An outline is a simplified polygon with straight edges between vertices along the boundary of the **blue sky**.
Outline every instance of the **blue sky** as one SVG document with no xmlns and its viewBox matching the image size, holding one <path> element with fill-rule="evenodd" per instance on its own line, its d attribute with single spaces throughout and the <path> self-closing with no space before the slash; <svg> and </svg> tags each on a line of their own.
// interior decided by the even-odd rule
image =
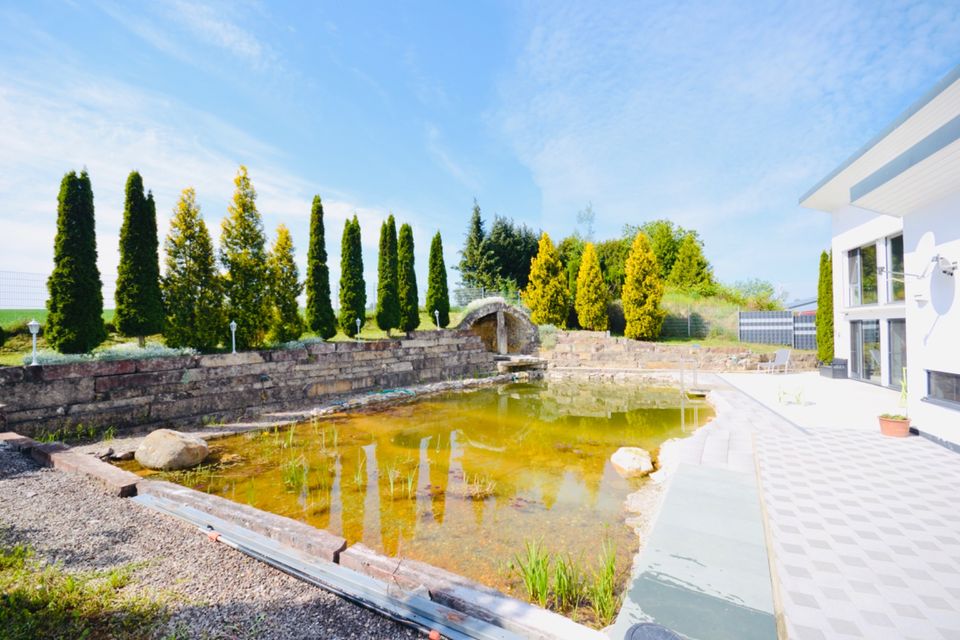
<svg viewBox="0 0 960 640">
<path fill-rule="evenodd" d="M 428 239 L 437 229 L 443 233 L 448 267 L 456 263 L 473 199 L 477 198 L 488 221 L 499 213 L 561 237 L 575 230 L 577 212 L 592 202 L 598 239 L 618 234 L 622 225 L 662 217 L 699 230 L 720 280 L 764 277 L 796 297 L 815 294 L 818 253 L 829 244 L 829 218 L 797 207 L 798 196 L 877 132 L 960 60 L 960 4 L 953 2 L 647 2 L 625 3 L 414 2 L 404 3 L 116 2 L 0 2 L 0 270 L 50 271 L 57 188 L 63 172 L 87 166 L 94 184 L 101 268 L 106 279 L 114 277 L 125 174 L 137 168 L 156 195 L 162 235 L 179 191 L 193 185 L 209 225 L 218 234 L 238 164 L 247 165 L 259 194 L 258 204 L 270 236 L 280 221 L 290 226 L 304 264 L 310 199 L 315 192 L 324 197 L 334 290 L 338 276 L 339 242 L 345 217 L 357 212 L 363 227 L 369 290 L 374 289 L 376 234 L 388 211 L 414 226 L 420 283 L 424 288 Z"/>
</svg>

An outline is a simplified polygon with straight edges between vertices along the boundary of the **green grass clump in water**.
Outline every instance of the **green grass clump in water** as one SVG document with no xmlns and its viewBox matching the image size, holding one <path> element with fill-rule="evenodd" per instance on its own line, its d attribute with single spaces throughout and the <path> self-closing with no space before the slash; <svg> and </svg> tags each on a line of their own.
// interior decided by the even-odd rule
<svg viewBox="0 0 960 640">
<path fill-rule="evenodd" d="M 589 590 L 592 609 L 599 623 L 604 626 L 608 625 L 612 622 L 617 609 L 617 598 L 615 594 L 616 578 L 616 554 L 614 546 L 606 539 L 602 546 L 600 556 L 600 567 L 594 576 L 594 581 Z"/>
<path fill-rule="evenodd" d="M 96 640 L 109 638 L 124 639 L 152 637 L 167 615 L 162 605 L 144 598 L 124 595 L 120 592 L 129 582 L 135 567 L 130 565 L 107 571 L 81 572 L 66 572 L 59 566 L 45 566 L 33 559 L 31 551 L 24 545 L 0 546 L 0 636 L 10 640 L 26 640 L 35 638 Z"/>
<path fill-rule="evenodd" d="M 549 593 L 550 579 L 550 555 L 544 548 L 541 541 L 528 541 L 525 546 L 526 553 L 524 557 L 517 556 L 515 560 L 529 598 L 542 607 L 546 606 Z"/>
<path fill-rule="evenodd" d="M 553 590 L 555 606 L 559 611 L 564 612 L 577 609 L 584 600 L 585 579 L 579 565 L 569 555 L 565 557 L 557 553 L 554 562 L 554 571 Z"/>
<path fill-rule="evenodd" d="M 281 476 L 283 484 L 287 490 L 302 490 L 308 483 L 309 469 L 309 465 L 306 459 L 302 455 L 298 458 L 292 459 L 285 462 L 281 465 Z"/>
</svg>

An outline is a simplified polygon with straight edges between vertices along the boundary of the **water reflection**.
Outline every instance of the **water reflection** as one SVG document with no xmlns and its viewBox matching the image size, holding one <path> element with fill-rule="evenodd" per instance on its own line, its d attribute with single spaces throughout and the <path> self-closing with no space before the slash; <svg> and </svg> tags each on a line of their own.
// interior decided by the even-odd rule
<svg viewBox="0 0 960 640">
<path fill-rule="evenodd" d="M 516 385 L 434 397 L 374 414 L 349 416 L 297 426 L 292 434 L 283 432 L 230 437 L 213 443 L 216 454 L 237 453 L 244 463 L 226 467 L 203 482 L 200 488 L 307 522 L 386 553 L 423 560 L 508 591 L 516 586 L 516 579 L 504 572 L 504 565 L 528 540 L 543 538 L 551 552 L 568 552 L 591 563 L 604 536 L 614 540 L 624 569 L 638 541 L 623 521 L 622 501 L 639 483 L 619 477 L 608 458 L 620 446 L 641 446 L 655 454 L 660 443 L 702 424 L 712 414 L 708 406 L 681 398 L 677 391 L 621 385 L 539 384 Z M 291 474 L 291 460 L 303 466 L 303 473 Z M 246 485 L 245 495 L 233 487 Z"/>
</svg>

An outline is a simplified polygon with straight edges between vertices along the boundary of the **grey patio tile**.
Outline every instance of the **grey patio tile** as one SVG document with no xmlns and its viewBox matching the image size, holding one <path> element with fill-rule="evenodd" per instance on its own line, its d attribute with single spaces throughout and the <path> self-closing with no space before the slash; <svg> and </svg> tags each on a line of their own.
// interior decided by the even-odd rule
<svg viewBox="0 0 960 640">
<path fill-rule="evenodd" d="M 864 637 L 858 626 L 852 620 L 835 618 L 831 617 L 827 619 L 832 629 L 839 634 L 857 637 Z"/>
<path fill-rule="evenodd" d="M 919 619 L 924 619 L 923 613 L 916 607 L 912 605 L 896 602 L 891 602 L 890 607 L 900 616 Z"/>
<path fill-rule="evenodd" d="M 873 625 L 881 627 L 893 628 L 894 624 L 886 614 L 879 612 L 864 610 L 866 611 L 860 611 L 860 615 L 868 622 Z"/>
<path fill-rule="evenodd" d="M 923 594 L 917 594 L 918 598 L 923 601 L 925 605 L 933 609 L 937 609 L 951 611 L 955 611 L 957 606 L 951 606 L 951 604 L 944 599 L 938 596 Z M 958 622 L 960 622 L 960 618 L 958 618 Z"/>
<path fill-rule="evenodd" d="M 801 606 L 810 608 L 819 609 L 820 605 L 816 599 L 811 595 L 807 593 L 790 591 L 789 594 L 790 599 L 795 603 Z"/>
<path fill-rule="evenodd" d="M 859 580 L 850 580 L 849 583 L 852 588 L 859 593 L 874 594 L 879 594 L 879 591 L 873 583 Z"/>
</svg>

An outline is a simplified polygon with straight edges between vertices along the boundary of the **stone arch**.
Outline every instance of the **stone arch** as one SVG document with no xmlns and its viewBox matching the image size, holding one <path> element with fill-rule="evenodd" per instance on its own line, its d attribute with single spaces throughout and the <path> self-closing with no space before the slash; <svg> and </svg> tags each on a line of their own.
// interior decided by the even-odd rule
<svg viewBox="0 0 960 640">
<path fill-rule="evenodd" d="M 500 354 L 535 354 L 539 346 L 539 333 L 526 311 L 518 307 L 509 304 L 502 298 L 491 298 L 468 312 L 456 327 L 459 330 L 469 331 L 481 337 L 488 350 Z"/>
</svg>

